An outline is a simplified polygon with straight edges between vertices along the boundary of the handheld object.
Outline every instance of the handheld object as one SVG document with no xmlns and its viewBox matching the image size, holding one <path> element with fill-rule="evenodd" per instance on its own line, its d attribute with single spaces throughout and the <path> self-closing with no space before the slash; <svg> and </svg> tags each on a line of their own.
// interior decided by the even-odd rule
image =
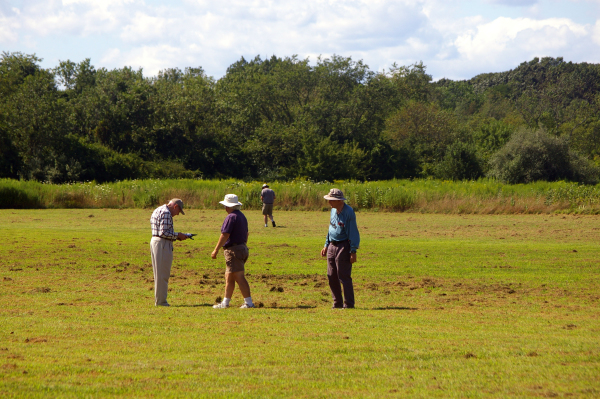
<svg viewBox="0 0 600 399">
<path fill-rule="evenodd" d="M 193 237 L 197 235 L 198 234 L 186 233 L 185 234 L 188 238 L 193 240 Z"/>
</svg>

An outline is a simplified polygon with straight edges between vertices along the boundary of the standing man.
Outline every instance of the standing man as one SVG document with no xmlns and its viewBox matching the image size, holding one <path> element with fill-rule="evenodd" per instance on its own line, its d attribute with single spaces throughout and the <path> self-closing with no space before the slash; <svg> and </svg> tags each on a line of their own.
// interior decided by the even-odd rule
<svg viewBox="0 0 600 399">
<path fill-rule="evenodd" d="M 262 209 L 262 214 L 264 215 L 264 219 L 265 227 L 269 227 L 268 226 L 267 216 L 271 219 L 272 225 L 273 227 L 277 227 L 273 217 L 273 205 L 275 198 L 275 194 L 273 190 L 269 188 L 268 184 L 264 183 L 262 187 L 261 196 L 261 200 L 263 204 Z"/>
<path fill-rule="evenodd" d="M 174 198 L 168 204 L 160 206 L 154 210 L 150 219 L 152 232 L 152 238 L 150 243 L 151 255 L 154 277 L 155 306 L 170 306 L 167 301 L 168 285 L 173 258 L 173 241 L 178 240 L 184 240 L 189 237 L 182 233 L 175 233 L 173 229 L 173 217 L 180 213 L 184 215 L 182 199 Z"/>
<path fill-rule="evenodd" d="M 249 251 L 246 245 L 248 237 L 248 223 L 246 217 L 240 210 L 242 205 L 235 194 L 228 194 L 219 203 L 225 206 L 225 209 L 228 214 L 223 223 L 221 230 L 221 235 L 215 248 L 211 255 L 213 259 L 217 258 L 218 251 L 223 247 L 226 265 L 225 280 L 225 295 L 223 301 L 219 304 L 212 306 L 216 309 L 221 309 L 228 308 L 235 286 L 236 281 L 244 298 L 244 303 L 240 308 L 255 308 L 250 293 L 250 288 L 244 274 L 245 270 L 245 264 L 249 255 Z"/>
<path fill-rule="evenodd" d="M 354 210 L 348 205 L 344 203 L 345 199 L 341 190 L 333 188 L 324 198 L 328 201 L 331 208 L 329 229 L 324 247 L 321 251 L 321 256 L 327 256 L 328 269 L 327 273 L 333 300 L 333 308 L 354 308 L 355 303 L 353 285 L 351 276 L 352 264 L 358 260 L 356 252 L 360 243 L 360 238 Z M 341 284 L 343 285 L 343 297 Z"/>
</svg>

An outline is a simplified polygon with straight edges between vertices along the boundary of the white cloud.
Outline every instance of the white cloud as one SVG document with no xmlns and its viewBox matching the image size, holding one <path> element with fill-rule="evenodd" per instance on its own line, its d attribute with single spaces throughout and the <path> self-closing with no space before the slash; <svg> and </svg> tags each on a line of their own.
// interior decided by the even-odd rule
<svg viewBox="0 0 600 399">
<path fill-rule="evenodd" d="M 544 51 L 549 50 L 560 51 L 565 49 L 573 38 L 580 38 L 589 34 L 586 26 L 577 24 L 567 19 L 558 19 L 534 20 L 527 18 L 520 18 L 514 19 L 501 17 L 489 23 L 480 25 L 476 29 L 460 35 L 455 41 L 458 52 L 468 60 L 473 61 L 485 57 L 492 61 L 503 57 L 507 50 L 517 48 L 527 51 Z"/>
<path fill-rule="evenodd" d="M 538 3 L 538 0 L 487 0 L 488 3 L 495 4 L 510 6 L 522 7 L 534 5 Z"/>
<path fill-rule="evenodd" d="M 117 48 L 112 48 L 105 52 L 100 61 L 104 64 L 113 64 L 119 60 L 121 55 L 121 51 Z"/>
<path fill-rule="evenodd" d="M 600 19 L 596 21 L 596 23 L 593 28 L 592 33 L 592 38 L 594 42 L 595 43 L 599 45 L 600 45 Z"/>
<path fill-rule="evenodd" d="M 530 7 L 511 7 L 511 16 L 490 16 L 494 12 L 517 4 L 515 0 L 490 0 L 470 1 L 467 8 L 461 0 L 290 0 L 286 1 L 262 0 L 184 0 L 165 2 L 154 0 L 30 0 L 21 2 L 18 13 L 0 2 L 0 45 L 23 46 L 48 60 L 74 58 L 69 52 L 75 49 L 59 46 L 66 37 L 71 45 L 78 46 L 76 54 L 85 54 L 80 58 L 90 57 L 97 67 L 118 68 L 128 65 L 142 68 L 147 76 L 169 67 L 202 66 L 210 76 L 221 77 L 229 65 L 241 57 L 252 58 L 258 54 L 266 58 L 274 54 L 281 57 L 297 54 L 302 58 L 337 54 L 363 60 L 375 71 L 395 63 L 405 65 L 423 60 L 434 77 L 470 77 L 477 73 L 504 70 L 539 55 L 564 56 L 567 60 L 595 62 L 600 51 L 600 21 L 593 25 L 567 18 L 550 18 L 532 17 L 531 6 L 543 11 L 548 1 L 568 7 L 576 0 L 525 0 L 517 3 Z M 588 11 L 594 9 L 591 0 L 578 1 L 577 7 Z"/>
<path fill-rule="evenodd" d="M 4 17 L 0 14 L 0 44 L 5 45 L 12 45 L 18 43 L 19 35 L 18 36 L 19 23 L 14 19 Z"/>
<path fill-rule="evenodd" d="M 185 59 L 185 50 L 180 48 L 166 45 L 161 45 L 159 46 L 145 46 L 132 50 L 122 57 L 124 61 L 124 65 L 139 66 L 143 67 L 145 76 L 156 75 L 158 71 L 170 66 L 165 64 L 165 60 L 180 59 L 178 60 Z M 149 70 L 153 72 L 150 74 L 146 73 Z"/>
</svg>

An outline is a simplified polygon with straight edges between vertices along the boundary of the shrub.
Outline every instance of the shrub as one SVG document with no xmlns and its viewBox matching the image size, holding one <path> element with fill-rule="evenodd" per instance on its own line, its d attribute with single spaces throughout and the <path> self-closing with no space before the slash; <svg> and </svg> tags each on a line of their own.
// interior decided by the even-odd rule
<svg viewBox="0 0 600 399">
<path fill-rule="evenodd" d="M 6 209 L 10 208 L 15 209 L 31 209 L 42 208 L 43 205 L 38 194 L 25 185 L 19 184 L 17 181 L 3 180 L 0 186 L 0 209 Z"/>
<path fill-rule="evenodd" d="M 449 146 L 443 159 L 438 166 L 438 170 L 437 174 L 439 178 L 450 180 L 475 180 L 483 176 L 482 169 L 474 146 L 458 141 Z"/>
<path fill-rule="evenodd" d="M 489 176 L 511 184 L 528 183 L 540 180 L 551 181 L 566 180 L 592 184 L 598 181 L 598 169 L 587 160 L 569 149 L 568 142 L 564 138 L 554 137 L 543 130 L 531 131 L 522 128 L 514 134 L 506 145 L 491 157 Z"/>
</svg>

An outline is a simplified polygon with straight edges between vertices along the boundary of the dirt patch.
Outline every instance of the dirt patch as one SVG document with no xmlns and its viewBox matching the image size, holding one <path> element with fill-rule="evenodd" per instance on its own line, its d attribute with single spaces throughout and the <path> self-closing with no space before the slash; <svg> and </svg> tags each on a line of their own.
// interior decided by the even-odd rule
<svg viewBox="0 0 600 399">
<path fill-rule="evenodd" d="M 285 247 L 296 248 L 298 247 L 294 245 L 290 245 L 286 243 L 282 243 L 282 244 L 269 245 L 268 248 L 274 248 Z"/>
<path fill-rule="evenodd" d="M 47 293 L 51 292 L 51 288 L 47 287 L 37 287 L 30 292 L 35 293 Z"/>
<path fill-rule="evenodd" d="M 40 337 L 36 337 L 38 338 L 27 338 L 23 341 L 26 343 L 44 343 L 48 341 L 46 338 Z"/>
<path fill-rule="evenodd" d="M 474 354 L 470 352 L 468 354 L 467 352 L 464 356 L 465 359 L 477 358 L 478 357 Z"/>
</svg>

